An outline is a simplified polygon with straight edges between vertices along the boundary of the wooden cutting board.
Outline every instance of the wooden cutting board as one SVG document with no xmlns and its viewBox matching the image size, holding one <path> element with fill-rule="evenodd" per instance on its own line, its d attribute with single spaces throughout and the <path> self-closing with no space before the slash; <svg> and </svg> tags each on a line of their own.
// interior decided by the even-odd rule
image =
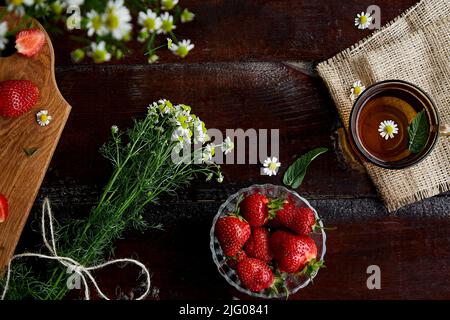
<svg viewBox="0 0 450 320">
<path fill-rule="evenodd" d="M 0 223 L 0 276 L 3 272 L 14 252 L 24 226 L 50 162 L 53 154 L 70 112 L 71 108 L 61 95 L 56 84 L 54 69 L 54 52 L 49 36 L 37 21 L 31 20 L 34 27 L 39 28 L 45 32 L 47 42 L 38 54 L 30 58 L 24 57 L 16 53 L 8 57 L 0 58 L 0 81 L 15 79 L 25 79 L 30 80 L 41 90 L 37 105 L 28 113 L 18 118 L 10 119 L 0 118 L 0 193 L 5 195 L 9 203 L 9 216 L 5 223 Z M 48 110 L 53 119 L 51 123 L 45 127 L 39 126 L 36 120 L 36 113 L 43 109 Z M 9 13 L 4 19 L 8 22 L 9 31 L 19 25 L 19 18 Z M 30 153 L 32 149 L 37 149 L 33 155 L 27 155 L 26 150 Z"/>
</svg>

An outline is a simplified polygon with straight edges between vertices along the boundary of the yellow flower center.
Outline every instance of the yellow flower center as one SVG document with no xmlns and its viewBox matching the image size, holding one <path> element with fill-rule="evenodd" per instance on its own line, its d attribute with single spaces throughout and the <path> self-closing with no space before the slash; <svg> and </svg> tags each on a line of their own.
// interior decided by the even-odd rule
<svg viewBox="0 0 450 320">
<path fill-rule="evenodd" d="M 277 168 L 277 167 L 276 163 L 272 163 L 274 162 L 270 163 L 268 167 L 271 171 L 275 171 Z"/>
<path fill-rule="evenodd" d="M 143 24 L 145 28 L 147 28 L 149 30 L 154 30 L 155 28 L 155 19 L 149 18 L 147 18 L 144 22 Z"/>
<path fill-rule="evenodd" d="M 162 29 L 167 32 L 171 31 L 173 28 L 173 23 L 169 20 L 163 20 L 162 23 Z"/>
<path fill-rule="evenodd" d="M 22 5 L 23 1 L 24 0 L 11 0 L 11 2 L 14 6 L 18 6 Z"/>
<path fill-rule="evenodd" d="M 363 25 L 367 23 L 368 20 L 366 16 L 364 16 L 364 15 L 360 17 L 360 24 L 364 24 Z"/>
<path fill-rule="evenodd" d="M 361 87 L 360 86 L 356 86 L 354 89 L 354 94 L 359 95 L 362 91 Z"/>
<path fill-rule="evenodd" d="M 48 115 L 44 114 L 43 113 L 40 117 L 40 121 L 44 123 L 48 120 Z"/>
<path fill-rule="evenodd" d="M 392 134 L 394 130 L 393 126 L 392 126 L 389 125 L 385 127 L 385 132 L 388 134 Z"/>
<path fill-rule="evenodd" d="M 118 16 L 113 13 L 109 13 L 107 16 L 106 23 L 109 29 L 113 30 L 118 28 L 119 26 L 119 20 Z"/>
<path fill-rule="evenodd" d="M 101 17 L 99 16 L 95 16 L 92 20 L 92 25 L 95 30 L 99 30 L 101 28 L 102 24 Z"/>
<path fill-rule="evenodd" d="M 177 50 L 177 54 L 182 58 L 184 58 L 189 52 L 186 46 L 179 46 Z"/>
</svg>

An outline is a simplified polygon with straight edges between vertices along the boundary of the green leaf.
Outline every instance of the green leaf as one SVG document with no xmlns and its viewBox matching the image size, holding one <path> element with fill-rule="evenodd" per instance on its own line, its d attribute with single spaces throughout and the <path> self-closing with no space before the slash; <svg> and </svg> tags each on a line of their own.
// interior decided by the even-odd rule
<svg viewBox="0 0 450 320">
<path fill-rule="evenodd" d="M 408 127 L 408 149 L 413 153 L 419 153 L 425 146 L 427 142 L 429 134 L 429 125 L 425 111 L 423 110 L 417 114 L 411 123 Z"/>
<path fill-rule="evenodd" d="M 309 165 L 316 157 L 328 151 L 328 148 L 317 148 L 308 152 L 297 159 L 288 169 L 285 173 L 283 179 L 284 184 L 293 188 L 298 188 L 302 183 Z"/>
</svg>

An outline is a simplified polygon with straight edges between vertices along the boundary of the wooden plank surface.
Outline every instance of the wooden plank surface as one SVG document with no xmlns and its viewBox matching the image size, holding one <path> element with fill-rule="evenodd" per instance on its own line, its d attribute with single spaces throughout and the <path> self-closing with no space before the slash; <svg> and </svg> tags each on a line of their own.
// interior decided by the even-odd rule
<svg viewBox="0 0 450 320">
<path fill-rule="evenodd" d="M 32 58 L 27 58 L 16 54 L 0 59 L 0 81 L 16 79 L 24 79 L 31 80 L 40 90 L 39 99 L 36 106 L 28 113 L 18 118 L 8 119 L 0 118 L 0 165 L 1 171 L 0 176 L 0 193 L 4 194 L 8 200 L 9 206 L 9 216 L 6 222 L 0 224 L 0 275 L 13 254 L 25 223 L 59 139 L 70 112 L 70 107 L 61 95 L 57 87 L 54 75 L 54 54 L 50 39 L 46 33 L 46 43 L 40 52 Z M 39 126 L 36 121 L 36 113 L 43 109 L 48 110 L 53 119 L 50 125 L 45 127 Z M 14 16 L 9 15 L 7 19 L 11 29 L 19 22 Z M 32 156 L 27 156 L 24 149 L 38 148 Z M 43 29 L 38 23 L 34 22 L 36 27 Z"/>
<path fill-rule="evenodd" d="M 333 149 L 312 164 L 299 192 L 311 201 L 328 224 L 339 227 L 336 231 L 328 234 L 327 269 L 321 271 L 314 284 L 290 298 L 295 299 L 348 299 L 449 298 L 448 264 L 450 260 L 450 196 L 445 194 L 405 207 L 392 216 L 388 214 L 366 174 L 349 168 L 334 149 L 333 138 L 337 121 L 335 109 L 326 89 L 312 69 L 318 61 L 328 58 L 364 37 L 371 32 L 357 30 L 353 25 L 354 16 L 372 4 L 380 5 L 382 23 L 389 21 L 416 2 L 412 0 L 342 1 L 301 1 L 225 0 L 215 1 L 187 0 L 182 3 L 198 15 L 194 23 L 178 28 L 180 38 L 191 38 L 197 46 L 188 58 L 181 60 L 168 53 L 161 54 L 161 64 L 147 65 L 139 51 L 127 60 L 99 66 L 90 64 L 72 65 L 67 55 L 76 46 L 66 38 L 56 37 L 57 64 L 56 75 L 62 93 L 74 108 L 40 192 L 39 200 L 50 195 L 58 220 L 86 215 L 94 204 L 110 172 L 109 164 L 99 156 L 97 150 L 109 135 L 109 127 L 114 123 L 124 128 L 131 123 L 131 117 L 142 116 L 147 104 L 162 97 L 192 105 L 195 111 L 209 126 L 223 130 L 227 128 L 280 128 L 282 171 L 299 154 L 317 146 L 327 146 Z M 164 223 L 166 231 L 149 231 L 141 235 L 130 231 L 118 242 L 115 256 L 139 258 L 150 267 L 158 293 L 154 299 L 230 299 L 236 295 L 216 271 L 209 252 L 209 230 L 212 219 L 221 202 L 238 189 L 256 183 L 281 183 L 281 175 L 271 178 L 259 176 L 259 165 L 227 165 L 223 167 L 226 178 L 223 185 L 198 181 L 174 198 L 165 198 L 160 206 L 147 208 L 144 215 L 148 221 Z M 131 271 L 111 269 L 98 274 L 101 283 L 113 297 L 118 285 L 125 294 L 135 283 L 135 274 Z M 366 269 L 370 264 L 380 265 L 382 272 L 382 290 L 368 290 L 365 284 L 367 278 Z M 37 226 L 30 221 L 21 243 L 20 249 L 35 249 L 40 236 L 31 230 Z M 38 217 L 40 201 L 36 201 L 33 212 Z"/>
</svg>

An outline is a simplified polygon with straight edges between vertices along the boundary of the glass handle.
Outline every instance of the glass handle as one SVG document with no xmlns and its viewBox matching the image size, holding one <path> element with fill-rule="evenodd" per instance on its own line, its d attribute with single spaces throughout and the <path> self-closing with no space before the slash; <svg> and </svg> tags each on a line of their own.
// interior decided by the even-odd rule
<svg viewBox="0 0 450 320">
<path fill-rule="evenodd" d="M 450 125 L 445 124 L 441 124 L 443 125 L 440 125 L 439 130 L 439 135 L 442 136 L 450 137 Z"/>
</svg>

